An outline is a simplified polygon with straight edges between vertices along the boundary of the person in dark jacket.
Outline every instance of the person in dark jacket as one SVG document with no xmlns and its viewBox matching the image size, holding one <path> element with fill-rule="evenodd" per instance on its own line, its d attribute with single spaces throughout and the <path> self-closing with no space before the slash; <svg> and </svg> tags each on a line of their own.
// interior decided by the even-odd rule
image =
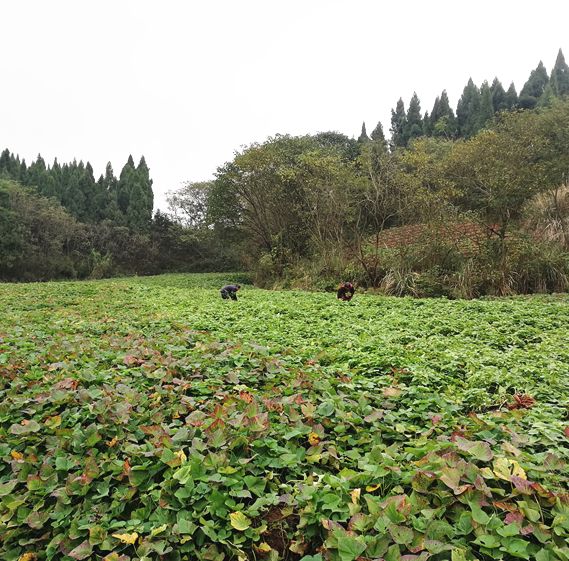
<svg viewBox="0 0 569 561">
<path fill-rule="evenodd" d="M 343 301 L 350 301 L 354 295 L 355 291 L 355 288 L 353 284 L 349 282 L 344 282 L 340 284 L 337 293 L 337 298 Z"/>
<path fill-rule="evenodd" d="M 231 283 L 231 285 L 227 285 L 221 288 L 220 293 L 222 298 L 225 299 L 231 299 L 236 301 L 237 299 L 237 292 L 240 288 L 239 284 L 232 285 Z"/>
</svg>

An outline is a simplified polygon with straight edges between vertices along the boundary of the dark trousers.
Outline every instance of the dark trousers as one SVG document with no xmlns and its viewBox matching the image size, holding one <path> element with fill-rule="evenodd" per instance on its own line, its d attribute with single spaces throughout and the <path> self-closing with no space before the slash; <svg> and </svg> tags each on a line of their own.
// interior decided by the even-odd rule
<svg viewBox="0 0 569 561">
<path fill-rule="evenodd" d="M 222 299 L 231 299 L 236 301 L 237 299 L 236 293 L 223 290 L 220 291 L 220 292 Z"/>
</svg>

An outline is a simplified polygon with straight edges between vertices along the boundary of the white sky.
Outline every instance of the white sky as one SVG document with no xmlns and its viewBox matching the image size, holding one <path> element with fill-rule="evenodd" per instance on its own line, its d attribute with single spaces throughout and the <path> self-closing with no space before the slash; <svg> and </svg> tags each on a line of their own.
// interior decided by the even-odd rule
<svg viewBox="0 0 569 561">
<path fill-rule="evenodd" d="M 435 97 L 446 87 L 453 109 L 470 75 L 478 84 L 497 75 L 506 89 L 513 79 L 518 91 L 541 58 L 550 72 L 560 46 L 569 62 L 569 0 L 543 0 L 538 4 L 521 0 L 401 0 L 395 3 L 378 0 L 193 0 L 4 0 L 0 8 L 0 149 L 6 147 L 30 162 L 39 152 L 50 164 L 56 156 L 60 162 L 76 159 L 90 160 L 98 177 L 110 160 L 117 176 L 131 152 L 136 162 L 144 153 L 154 181 L 155 206 L 165 208 L 164 192 L 178 188 L 185 180 L 207 180 L 240 147 L 278 133 L 305 134 L 332 129 L 357 138 L 364 119 L 369 134 L 380 119 L 388 136 L 390 111 L 400 96 L 407 106 L 414 89 L 418 92 L 423 112 L 431 109 Z"/>
</svg>

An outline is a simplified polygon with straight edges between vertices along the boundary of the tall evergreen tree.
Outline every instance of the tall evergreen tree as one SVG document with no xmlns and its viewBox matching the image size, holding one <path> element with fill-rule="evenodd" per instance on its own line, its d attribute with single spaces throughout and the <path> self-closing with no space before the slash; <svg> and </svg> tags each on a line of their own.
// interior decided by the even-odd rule
<svg viewBox="0 0 569 561">
<path fill-rule="evenodd" d="M 476 133 L 478 129 L 480 104 L 480 91 L 471 78 L 470 78 L 458 103 L 456 112 L 457 118 L 458 131 L 460 136 L 467 138 Z"/>
<path fill-rule="evenodd" d="M 97 210 L 95 183 L 93 169 L 90 163 L 83 165 L 83 162 L 80 162 L 80 166 L 79 187 L 83 193 L 84 207 L 81 215 L 77 217 L 80 221 L 87 222 L 93 222 L 97 221 L 99 214 Z"/>
<path fill-rule="evenodd" d="M 117 180 L 114 174 L 113 168 L 111 162 L 108 162 L 106 166 L 105 173 L 103 180 L 103 184 L 106 191 L 113 194 L 116 197 Z"/>
<path fill-rule="evenodd" d="M 479 110 L 478 117 L 477 129 L 479 130 L 485 127 L 489 121 L 494 117 L 494 111 L 493 102 L 491 89 L 487 81 L 484 81 L 481 87 L 480 92 L 480 106 Z"/>
<path fill-rule="evenodd" d="M 374 129 L 371 134 L 371 138 L 373 141 L 385 143 L 386 141 L 381 121 L 379 121 Z"/>
<path fill-rule="evenodd" d="M 37 155 L 36 161 L 31 164 L 28 171 L 29 184 L 33 186 L 38 190 L 40 194 L 44 194 L 46 190 L 47 177 L 48 177 L 47 167 L 44 160 L 40 154 Z"/>
<path fill-rule="evenodd" d="M 365 122 L 363 122 L 360 136 L 358 138 L 358 142 L 361 143 L 369 142 L 370 139 L 367 133 L 366 129 Z"/>
<path fill-rule="evenodd" d="M 551 84 L 551 80 L 546 86 L 543 93 L 539 99 L 537 103 L 537 107 L 548 107 L 552 104 L 555 97 L 556 97 L 552 83 Z"/>
<path fill-rule="evenodd" d="M 111 162 L 108 162 L 106 168 L 102 184 L 106 199 L 105 218 L 117 225 L 126 225 L 126 220 L 124 215 L 121 211 L 118 204 L 118 181 L 114 174 Z"/>
<path fill-rule="evenodd" d="M 390 142 L 392 149 L 398 147 L 402 147 L 406 145 L 404 133 L 406 125 L 406 114 L 403 100 L 400 98 L 396 105 L 396 109 L 391 111 L 391 126 L 390 130 L 391 134 L 391 142 Z"/>
<path fill-rule="evenodd" d="M 63 205 L 68 209 L 71 214 L 80 220 L 85 220 L 87 200 L 87 196 L 83 180 L 83 176 L 86 168 L 81 160 L 78 164 L 75 159 L 69 166 L 69 172 L 63 195 Z"/>
<path fill-rule="evenodd" d="M 440 97 L 436 98 L 430 118 L 432 135 L 447 138 L 453 138 L 456 134 L 456 118 L 450 105 L 447 92 L 443 90 Z"/>
<path fill-rule="evenodd" d="M 130 201 L 131 188 L 134 182 L 134 176 L 136 171 L 132 155 L 129 155 L 128 159 L 121 171 L 117 187 L 117 204 L 122 214 L 126 216 Z"/>
<path fill-rule="evenodd" d="M 56 191 L 58 200 L 61 201 L 61 191 L 62 179 L 62 169 L 56 157 L 50 169 L 50 174 L 54 181 Z"/>
<path fill-rule="evenodd" d="M 80 184 L 84 170 L 84 166 L 82 162 L 78 164 L 75 159 L 67 168 L 65 175 L 66 179 L 62 196 L 62 202 L 64 207 L 74 216 L 78 218 L 84 216 L 86 203 L 85 198 L 85 194 Z M 65 170 L 62 167 L 62 172 Z"/>
<path fill-rule="evenodd" d="M 511 83 L 506 93 L 505 100 L 505 105 L 507 110 L 511 110 L 517 107 L 519 101 L 517 92 L 513 81 Z"/>
<path fill-rule="evenodd" d="M 553 69 L 551 75 L 551 82 L 553 93 L 557 96 L 561 97 L 569 94 L 569 67 L 566 63 L 561 49 L 560 49 Z"/>
<path fill-rule="evenodd" d="M 423 121 L 421 112 L 420 101 L 415 91 L 409 105 L 404 133 L 405 143 L 407 143 L 414 138 L 422 136 L 423 132 Z"/>
<path fill-rule="evenodd" d="M 492 100 L 495 113 L 509 109 L 507 105 L 506 96 L 506 92 L 503 87 L 499 79 L 495 77 L 492 83 L 491 88 Z"/>
<path fill-rule="evenodd" d="M 129 193 L 129 204 L 126 213 L 126 217 L 128 226 L 136 230 L 145 230 L 149 228 L 151 224 L 153 205 L 153 200 L 152 181 L 149 176 L 149 170 L 143 155 L 139 164 L 134 173 L 130 178 Z"/>
<path fill-rule="evenodd" d="M 438 119 L 442 116 L 440 106 L 440 98 L 438 95 L 435 99 L 434 103 L 433 108 L 430 114 L 430 120 L 433 126 L 435 124 Z"/>
<path fill-rule="evenodd" d="M 431 117 L 428 111 L 425 111 L 423 118 L 422 129 L 423 127 L 423 135 L 428 137 L 432 136 L 433 130 L 431 119 Z"/>
<path fill-rule="evenodd" d="M 22 159 L 20 167 L 20 170 L 19 179 L 22 184 L 27 185 L 29 181 L 27 164 L 26 163 L 25 159 Z"/>
<path fill-rule="evenodd" d="M 150 177 L 150 172 L 149 168 L 146 163 L 145 157 L 142 155 L 137 168 L 137 173 L 142 183 L 144 192 L 145 193 L 146 209 L 147 216 L 149 220 L 152 218 L 154 201 L 154 196 L 152 187 L 153 181 Z"/>
<path fill-rule="evenodd" d="M 52 166 L 47 168 L 43 181 L 42 188 L 42 194 L 47 197 L 54 198 L 59 201 L 61 201 L 61 190 L 60 185 L 61 181 L 60 177 L 61 169 L 56 157 Z"/>
<path fill-rule="evenodd" d="M 13 179 L 11 172 L 11 162 L 10 162 L 12 155 L 8 149 L 4 149 L 0 155 L 0 176 L 4 176 L 10 179 Z"/>
<path fill-rule="evenodd" d="M 519 101 L 520 107 L 524 109 L 531 109 L 535 107 L 539 99 L 543 93 L 549 81 L 549 78 L 546 70 L 541 60 L 536 68 L 536 69 L 531 72 L 530 76 L 520 92 Z"/>
</svg>

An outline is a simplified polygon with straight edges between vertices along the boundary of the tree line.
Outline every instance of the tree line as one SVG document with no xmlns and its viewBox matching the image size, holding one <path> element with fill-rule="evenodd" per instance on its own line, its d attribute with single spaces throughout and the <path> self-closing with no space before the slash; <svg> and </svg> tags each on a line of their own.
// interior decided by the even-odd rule
<svg viewBox="0 0 569 561">
<path fill-rule="evenodd" d="M 391 113 L 390 144 L 392 148 L 407 146 L 412 139 L 424 136 L 450 139 L 469 138 L 484 128 L 491 119 L 500 112 L 518 109 L 531 109 L 550 105 L 553 98 L 558 98 L 569 94 L 569 67 L 560 48 L 550 76 L 541 60 L 521 89 L 519 97 L 513 81 L 506 90 L 497 77 L 490 83 L 486 80 L 478 87 L 470 77 L 464 89 L 455 110 L 451 108 L 446 89 L 436 98 L 431 112 L 422 113 L 419 97 L 414 92 L 406 111 L 404 101 L 400 98 Z M 380 121 L 371 134 L 371 141 L 385 141 L 382 123 Z M 369 139 L 364 121 L 359 139 L 360 143 Z"/>
<path fill-rule="evenodd" d="M 152 221 L 154 199 L 149 169 L 143 155 L 136 167 L 132 156 L 129 156 L 118 178 L 115 175 L 111 163 L 107 164 L 105 172 L 96 181 L 91 163 L 82 161 L 60 164 L 56 158 L 52 165 L 47 165 L 41 154 L 29 166 L 16 155 L 5 149 L 0 155 L 0 177 L 18 182 L 23 185 L 32 187 L 40 195 L 57 201 L 77 220 L 88 223 L 99 223 L 106 220 L 117 226 L 126 226 L 137 231 L 147 231 Z"/>
</svg>

